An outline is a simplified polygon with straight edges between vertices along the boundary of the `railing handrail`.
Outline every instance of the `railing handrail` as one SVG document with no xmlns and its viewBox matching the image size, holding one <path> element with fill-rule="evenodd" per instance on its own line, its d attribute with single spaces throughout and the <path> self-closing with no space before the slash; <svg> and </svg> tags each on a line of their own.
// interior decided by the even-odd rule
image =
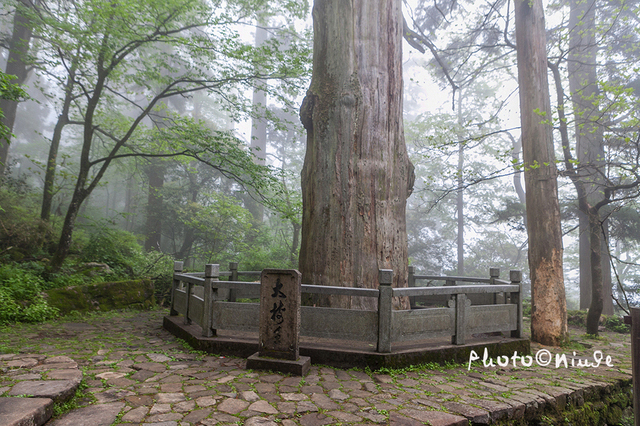
<svg viewBox="0 0 640 426">
<path fill-rule="evenodd" d="M 490 278 L 477 277 L 459 276 L 443 276 L 421 275 L 415 275 L 412 277 L 416 280 L 444 281 L 454 281 L 469 282 L 490 283 Z"/>
<path fill-rule="evenodd" d="M 377 325 L 377 352 L 390 353 L 392 341 L 406 340 L 406 336 L 424 338 L 432 333 L 450 333 L 454 344 L 460 345 L 465 343 L 465 337 L 471 330 L 498 331 L 510 331 L 512 337 L 520 338 L 522 334 L 522 288 L 520 271 L 510 271 L 510 281 L 499 280 L 499 268 L 491 268 L 489 279 L 465 277 L 436 277 L 443 281 L 475 281 L 485 285 L 412 286 L 404 288 L 392 288 L 393 270 L 379 270 L 378 277 L 379 288 L 359 288 L 302 284 L 301 293 L 366 297 L 378 297 L 377 309 L 369 312 L 365 325 L 369 329 Z M 247 325 L 243 322 L 238 325 L 231 325 L 237 309 L 242 306 L 242 312 L 255 312 L 255 304 L 235 304 L 237 290 L 251 290 L 248 297 L 255 298 L 254 294 L 259 293 L 262 283 L 237 281 L 239 275 L 246 275 L 237 270 L 237 263 L 233 264 L 229 281 L 219 279 L 226 274 L 220 273 L 218 264 L 205 265 L 205 273 L 183 273 L 182 262 L 175 262 L 170 315 L 184 314 L 185 324 L 191 324 L 192 320 L 202 327 L 204 337 L 213 337 L 219 325 L 224 330 L 224 323 L 214 317 L 214 310 L 223 318 L 223 312 L 227 312 L 231 326 L 244 331 Z M 437 309 L 423 309 L 415 311 L 393 311 L 393 297 L 415 297 L 419 296 L 448 296 L 448 310 L 443 314 Z M 307 315 L 329 315 L 342 321 L 346 318 L 354 318 L 350 310 L 304 307 Z M 405 337 L 393 336 L 394 327 L 402 327 L 411 322 L 410 330 L 415 329 L 415 324 L 422 322 L 426 331 L 409 331 Z M 492 295 L 493 303 L 482 303 L 472 307 L 469 294 L 483 294 Z M 469 318 L 481 319 L 497 314 L 497 320 L 487 326 L 468 325 Z M 414 268 L 410 267 L 410 283 L 415 284 Z M 498 302 L 499 293 L 504 293 L 504 302 Z M 357 334 L 361 337 L 361 329 L 357 327 Z M 436 318 L 433 328 L 429 322 Z M 220 293 L 220 289 L 230 290 Z M 443 317 L 445 322 L 440 326 Z"/>
<path fill-rule="evenodd" d="M 471 285 L 463 286 L 443 286 L 419 287 L 393 288 L 393 296 L 399 297 L 406 296 L 424 296 L 443 295 L 466 294 L 487 294 L 507 292 L 519 292 L 520 288 L 519 285 L 497 285 L 475 286 Z"/>
</svg>

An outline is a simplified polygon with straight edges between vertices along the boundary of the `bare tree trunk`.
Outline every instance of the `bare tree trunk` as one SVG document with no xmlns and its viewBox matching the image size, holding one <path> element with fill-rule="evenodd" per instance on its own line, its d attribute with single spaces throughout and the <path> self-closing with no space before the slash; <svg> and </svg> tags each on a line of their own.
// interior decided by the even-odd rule
<svg viewBox="0 0 640 426">
<path fill-rule="evenodd" d="M 394 269 L 394 287 L 407 287 L 406 200 L 412 189 L 414 177 L 404 141 L 402 114 L 402 25 L 401 0 L 316 0 L 313 8 L 314 30 L 313 78 L 300 112 L 302 122 L 307 130 L 307 148 L 302 175 L 303 211 L 300 263 L 304 283 L 365 288 L 377 288 L 378 269 Z M 336 307 L 375 309 L 378 301 L 369 298 L 330 297 L 315 302 Z M 408 300 L 396 301 L 396 307 L 409 308 Z"/>
<path fill-rule="evenodd" d="M 602 189 L 603 179 L 602 171 L 605 160 L 603 130 L 598 121 L 600 113 L 596 100 L 599 94 L 597 82 L 597 56 L 595 0 L 571 0 L 571 5 L 569 21 L 570 35 L 568 60 L 569 86 L 574 109 L 577 156 L 579 162 L 578 176 L 584 182 L 588 204 L 593 206 L 603 199 Z M 613 314 L 613 305 L 611 299 L 611 276 L 606 277 L 602 274 L 603 268 L 608 270 L 608 250 L 604 244 L 602 248 L 600 274 L 606 283 L 595 283 L 591 263 L 592 257 L 590 239 L 592 225 L 588 214 L 584 213 L 580 215 L 579 247 L 580 251 L 580 308 L 584 309 L 592 305 L 592 296 L 595 286 L 603 289 L 609 301 L 606 314 Z M 603 237 L 598 240 L 604 242 Z"/>
<path fill-rule="evenodd" d="M 13 24 L 12 36 L 9 42 L 9 53 L 5 73 L 18 77 L 13 83 L 21 85 L 25 82 L 28 76 L 27 65 L 27 58 L 32 32 L 32 28 L 31 23 L 28 18 L 21 10 L 21 8 L 28 8 L 38 3 L 38 1 L 31 2 L 26 0 L 20 0 L 19 5 L 15 12 Z M 0 99 L 0 111 L 3 111 L 4 117 L 1 122 L 12 132 L 15 122 L 17 112 L 18 102 L 4 99 Z M 4 175 L 8 158 L 9 145 L 7 141 L 0 140 L 0 176 Z"/>
<path fill-rule="evenodd" d="M 598 335 L 599 320 L 603 310 L 603 294 L 602 255 L 601 236 L 602 232 L 601 223 L 597 209 L 589 206 L 588 210 L 591 271 L 592 283 L 592 290 L 591 303 L 587 314 L 586 323 L 586 333 L 594 335 Z"/>
<path fill-rule="evenodd" d="M 267 123 L 265 118 L 254 117 L 252 120 L 251 141 L 251 149 L 255 156 L 255 162 L 258 164 L 264 164 L 266 159 L 267 139 Z M 248 195 L 245 198 L 245 205 L 250 212 L 257 223 L 262 223 L 264 218 L 264 206 L 252 197 Z M 253 107 L 257 110 L 267 107 L 267 98 L 266 93 L 259 86 L 265 82 L 256 81 L 253 90 Z M 255 42 L 255 46 L 258 47 L 262 46 L 268 37 L 267 31 L 264 27 L 264 23 L 260 23 L 256 25 Z"/>
<path fill-rule="evenodd" d="M 464 265 L 464 194 L 463 186 L 464 180 L 464 142 L 460 141 L 458 144 L 458 185 L 456 201 L 457 207 L 457 268 L 459 276 L 463 276 L 465 268 Z M 462 89 L 460 89 L 458 93 L 458 108 L 457 115 L 458 125 L 462 127 Z"/>
<path fill-rule="evenodd" d="M 544 14 L 541 0 L 515 0 L 515 17 L 522 134 L 523 156 L 524 161 L 529 249 L 529 263 L 531 278 L 532 306 L 531 329 L 533 341 L 549 345 L 559 345 L 567 338 L 567 316 L 562 264 L 563 251 L 557 185 L 557 172 L 552 140 L 552 128 L 550 123 L 551 111 L 547 73 L 546 40 L 544 22 Z"/>
<path fill-rule="evenodd" d="M 63 128 L 69 121 L 68 117 L 72 99 L 72 93 L 75 77 L 76 66 L 73 63 L 69 71 L 69 76 L 66 85 L 62 111 L 55 125 L 49 150 L 44 182 L 42 206 L 41 207 L 41 220 L 48 221 L 50 217 L 52 204 L 54 195 L 54 188 L 57 165 L 57 156 L 61 140 Z"/>
<path fill-rule="evenodd" d="M 155 159 L 151 159 L 146 172 L 149 181 L 147 211 L 147 224 L 145 246 L 146 251 L 156 250 L 161 251 L 162 222 L 163 210 L 163 197 L 162 192 L 164 181 L 164 176 L 165 170 L 161 160 Z"/>
</svg>

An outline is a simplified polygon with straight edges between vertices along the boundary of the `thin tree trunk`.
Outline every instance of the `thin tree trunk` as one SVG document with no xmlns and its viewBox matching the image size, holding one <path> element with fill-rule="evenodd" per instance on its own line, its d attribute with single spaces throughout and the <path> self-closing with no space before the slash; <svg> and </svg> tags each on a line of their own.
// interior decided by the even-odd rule
<svg viewBox="0 0 640 426">
<path fill-rule="evenodd" d="M 252 120 L 251 141 L 251 149 L 255 156 L 254 160 L 258 164 L 264 164 L 266 159 L 267 139 L 267 123 L 265 118 L 254 117 Z M 245 198 L 245 205 L 250 212 L 257 223 L 262 223 L 264 216 L 264 206 L 248 194 Z M 267 97 L 265 92 L 260 89 L 260 85 L 265 83 L 257 80 L 253 88 L 253 105 L 256 111 L 267 107 Z M 267 30 L 263 27 L 266 23 L 262 22 L 256 25 L 255 40 L 255 47 L 261 47 L 268 38 Z"/>
<path fill-rule="evenodd" d="M 597 57 L 595 0 L 571 0 L 571 6 L 569 20 L 570 36 L 568 58 L 569 84 L 574 111 L 577 157 L 579 162 L 578 175 L 584 182 L 588 204 L 593 206 L 602 199 L 602 169 L 604 165 L 604 143 L 602 126 L 597 121 L 600 115 L 596 101 L 599 94 L 597 82 Z M 592 225 L 588 213 L 582 213 L 579 218 L 580 280 L 580 308 L 584 309 L 592 305 L 592 295 L 595 287 L 604 288 L 602 283 L 595 283 L 592 273 L 591 261 L 592 257 L 590 238 Z M 607 279 L 610 293 L 611 277 Z M 611 310 L 607 313 L 613 314 L 613 305 L 609 304 Z M 606 245 L 602 253 L 607 253 Z M 602 277 L 602 265 L 599 269 Z"/>
<path fill-rule="evenodd" d="M 32 26 L 27 16 L 23 13 L 21 8 L 28 8 L 38 4 L 38 1 L 32 2 L 25 0 L 20 0 L 20 4 L 16 10 L 14 16 L 12 35 L 9 44 L 9 53 L 5 73 L 16 76 L 18 78 L 12 82 L 21 86 L 25 82 L 28 76 L 27 65 L 27 58 L 32 32 Z M 0 110 L 3 111 L 4 117 L 1 122 L 12 132 L 13 130 L 17 113 L 18 101 L 13 101 L 4 99 L 0 99 Z M 8 158 L 9 146 L 8 141 L 0 140 L 0 176 L 4 175 Z"/>
<path fill-rule="evenodd" d="M 551 111 L 547 73 L 546 41 L 542 0 L 515 0 L 515 19 L 522 133 L 523 157 L 524 161 L 529 249 L 529 263 L 531 279 L 532 305 L 531 328 L 532 340 L 546 345 L 559 345 L 567 338 L 567 315 L 562 263 L 563 250 L 557 184 L 557 172 L 552 140 L 552 128 L 550 123 Z"/>
<path fill-rule="evenodd" d="M 464 192 L 463 188 L 464 178 L 464 142 L 461 140 L 458 144 L 458 180 L 457 178 L 458 187 L 456 196 L 457 214 L 457 268 L 459 276 L 463 276 L 465 271 L 464 262 Z M 462 128 L 462 88 L 458 92 L 458 106 L 457 117 L 458 125 Z"/>
<path fill-rule="evenodd" d="M 591 303 L 587 314 L 586 323 L 586 330 L 587 334 L 598 335 L 599 320 L 603 310 L 603 283 L 602 270 L 601 223 L 597 209 L 593 207 L 589 207 L 588 211 L 589 225 L 590 257 L 591 264 L 592 292 Z"/>
<path fill-rule="evenodd" d="M 161 251 L 162 222 L 163 210 L 163 198 L 162 191 L 164 183 L 164 176 L 165 170 L 161 160 L 151 159 L 146 173 L 149 181 L 148 192 L 147 215 L 147 224 L 145 246 L 146 251 L 156 250 Z"/>
<path fill-rule="evenodd" d="M 313 79 L 301 108 L 301 120 L 307 131 L 307 148 L 302 175 L 303 211 L 301 247 L 299 264 L 304 283 L 365 288 L 377 288 L 379 269 L 392 269 L 394 273 L 393 287 L 407 287 L 406 200 L 413 186 L 413 167 L 408 158 L 404 140 L 402 116 L 402 25 L 401 0 L 316 0 L 313 9 L 314 28 Z M 377 301 L 371 298 L 332 297 L 316 299 L 316 303 L 345 308 L 376 309 Z M 396 307 L 409 308 L 408 300 L 395 301 Z"/>
<path fill-rule="evenodd" d="M 41 219 L 44 221 L 49 221 L 54 194 L 54 188 L 57 163 L 57 157 L 62 135 L 62 131 L 64 127 L 68 122 L 68 116 L 72 99 L 72 93 L 75 77 L 76 68 L 74 63 L 70 69 L 68 79 L 65 88 L 65 96 L 61 113 L 55 125 L 49 150 L 44 182 L 43 195 L 43 199 L 41 209 Z"/>
</svg>

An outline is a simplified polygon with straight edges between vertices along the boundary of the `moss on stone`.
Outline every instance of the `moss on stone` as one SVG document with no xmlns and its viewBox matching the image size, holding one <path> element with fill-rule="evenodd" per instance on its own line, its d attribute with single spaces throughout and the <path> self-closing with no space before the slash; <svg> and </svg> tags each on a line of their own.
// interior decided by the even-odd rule
<svg viewBox="0 0 640 426">
<path fill-rule="evenodd" d="M 137 280 L 103 283 L 88 285 L 53 289 L 47 290 L 44 295 L 50 306 L 58 308 L 63 316 L 77 310 L 79 312 L 104 311 L 129 308 L 138 309 L 150 309 L 155 305 L 154 290 L 154 283 L 150 280 Z"/>
</svg>

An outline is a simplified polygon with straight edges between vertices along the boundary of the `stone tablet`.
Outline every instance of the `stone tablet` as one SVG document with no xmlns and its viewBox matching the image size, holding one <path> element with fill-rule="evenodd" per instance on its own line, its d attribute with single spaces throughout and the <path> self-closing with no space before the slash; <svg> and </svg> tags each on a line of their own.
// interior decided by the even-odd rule
<svg viewBox="0 0 640 426">
<path fill-rule="evenodd" d="M 299 357 L 300 308 L 301 292 L 301 273 L 296 270 L 264 269 L 261 276 L 260 321 L 260 332 L 259 353 L 260 357 L 269 357 L 296 361 Z"/>
</svg>

